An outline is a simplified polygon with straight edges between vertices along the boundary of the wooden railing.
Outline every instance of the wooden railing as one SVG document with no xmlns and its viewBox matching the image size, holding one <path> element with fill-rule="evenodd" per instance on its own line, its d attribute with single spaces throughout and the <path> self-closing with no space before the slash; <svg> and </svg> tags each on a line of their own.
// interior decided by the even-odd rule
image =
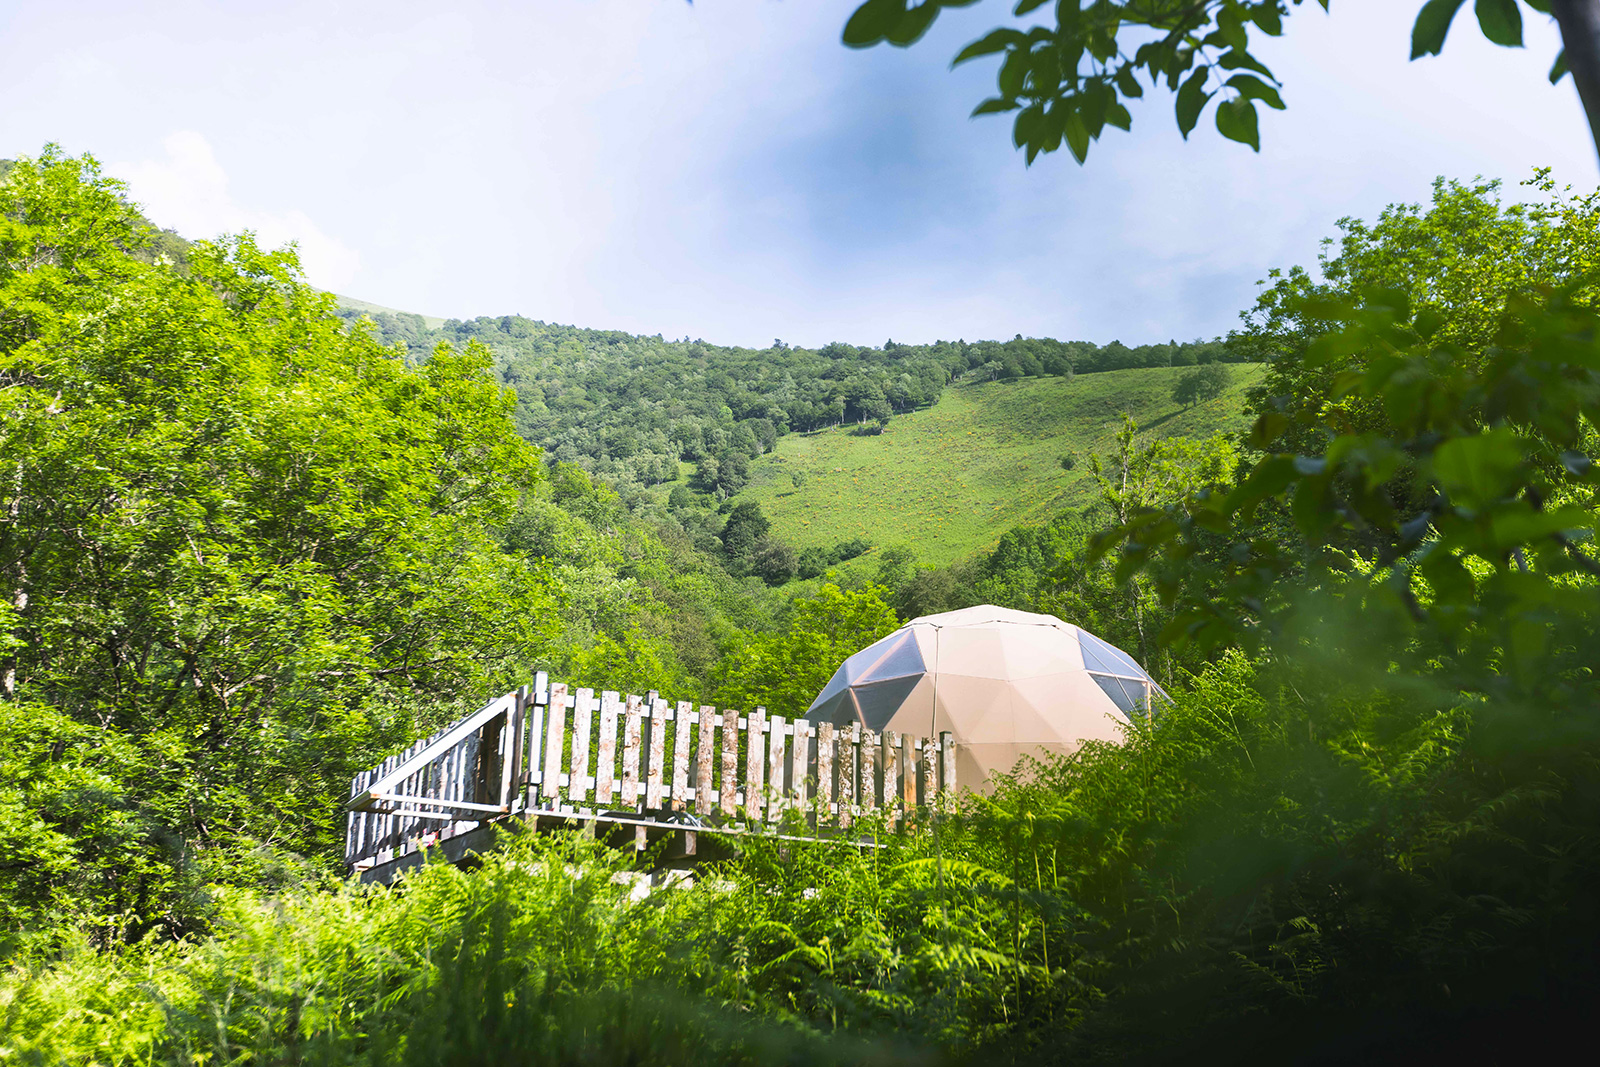
<svg viewBox="0 0 1600 1067">
<path fill-rule="evenodd" d="M 368 870 L 502 819 L 551 817 L 635 826 L 641 844 L 648 826 L 681 828 L 693 853 L 695 833 L 775 833 L 780 823 L 803 826 L 809 835 L 847 830 L 863 813 L 876 812 L 899 824 L 955 790 L 955 749 L 948 732 L 935 739 L 767 715 L 762 707 L 749 712 L 665 701 L 653 692 L 642 697 L 551 683 L 542 671 L 533 685 L 514 691 L 355 777 L 348 805 L 346 861 L 353 870 Z"/>
</svg>

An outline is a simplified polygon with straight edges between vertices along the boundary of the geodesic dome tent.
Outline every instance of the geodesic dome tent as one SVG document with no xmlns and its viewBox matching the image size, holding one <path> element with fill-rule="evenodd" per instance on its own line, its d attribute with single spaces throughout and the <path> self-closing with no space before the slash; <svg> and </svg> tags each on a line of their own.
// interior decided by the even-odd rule
<svg viewBox="0 0 1600 1067">
<path fill-rule="evenodd" d="M 964 787 L 980 788 L 992 771 L 1010 771 L 1021 756 L 1074 751 L 1088 740 L 1120 741 L 1130 715 L 1145 715 L 1165 693 L 1128 654 L 1081 628 L 1056 617 L 985 605 L 918 618 L 848 658 L 813 702 L 807 718 L 846 725 L 855 721 L 874 731 L 892 730 L 923 737 L 949 731 L 955 740 L 957 781 Z"/>
</svg>

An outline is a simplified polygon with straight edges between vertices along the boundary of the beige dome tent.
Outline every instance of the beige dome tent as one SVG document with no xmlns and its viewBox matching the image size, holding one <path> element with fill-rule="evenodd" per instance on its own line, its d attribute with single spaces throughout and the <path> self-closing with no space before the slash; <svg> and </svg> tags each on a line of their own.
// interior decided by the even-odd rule
<svg viewBox="0 0 1600 1067">
<path fill-rule="evenodd" d="M 986 605 L 921 617 L 849 657 L 810 706 L 809 719 L 844 724 L 858 722 L 875 731 L 889 729 L 922 737 L 950 731 L 956 743 L 957 783 L 979 789 L 990 772 L 1011 770 L 1021 756 L 1074 751 L 1086 740 L 1119 741 L 1130 714 L 1147 715 L 1153 699 L 1166 694 L 1128 654 L 1078 627 L 1055 617 Z"/>
</svg>

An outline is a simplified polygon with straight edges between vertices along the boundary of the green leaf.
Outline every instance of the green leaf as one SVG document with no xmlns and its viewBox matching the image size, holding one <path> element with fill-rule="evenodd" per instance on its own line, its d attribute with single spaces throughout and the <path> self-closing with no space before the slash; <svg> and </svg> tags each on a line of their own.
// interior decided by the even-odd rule
<svg viewBox="0 0 1600 1067">
<path fill-rule="evenodd" d="M 1481 434 L 1453 439 L 1439 446 L 1432 456 L 1433 472 L 1439 483 L 1457 504 L 1479 506 L 1509 493 L 1514 475 L 1523 463 L 1523 444 L 1511 430 L 1503 428 Z"/>
<path fill-rule="evenodd" d="M 1532 9 L 1540 13 L 1547 15 L 1552 14 L 1552 7 L 1551 0 L 1523 0 Z"/>
<path fill-rule="evenodd" d="M 984 101 L 975 108 L 969 117 L 976 117 L 981 115 L 1008 112 L 1016 109 L 1019 105 L 1016 100 L 1002 97 L 995 97 Z"/>
<path fill-rule="evenodd" d="M 1277 90 L 1253 75 L 1245 74 L 1238 74 L 1227 80 L 1226 85 L 1237 90 L 1246 97 L 1260 100 L 1276 110 L 1284 110 L 1285 106 Z"/>
<path fill-rule="evenodd" d="M 874 45 L 885 39 L 905 12 L 905 0 L 867 0 L 853 14 L 845 25 L 842 36 L 843 43 L 848 46 L 860 48 Z"/>
<path fill-rule="evenodd" d="M 1564 48 L 1558 55 L 1549 73 L 1548 77 L 1551 84 L 1556 84 L 1569 73 Z"/>
<path fill-rule="evenodd" d="M 1118 72 L 1116 76 L 1116 83 L 1119 90 L 1124 97 L 1131 98 L 1142 98 L 1142 88 L 1139 83 L 1135 71 L 1131 65 L 1124 65 Z"/>
<path fill-rule="evenodd" d="M 1452 21 L 1465 0 L 1429 0 L 1419 13 L 1413 29 L 1411 59 L 1414 60 L 1425 55 L 1439 55 Z"/>
<path fill-rule="evenodd" d="M 1131 128 L 1131 115 L 1125 106 L 1118 102 L 1113 102 L 1107 105 L 1105 123 L 1128 132 Z"/>
<path fill-rule="evenodd" d="M 1271 36 L 1278 36 L 1282 34 L 1282 20 L 1276 0 L 1264 0 L 1264 2 L 1258 3 L 1252 11 L 1250 17 L 1262 31 Z"/>
<path fill-rule="evenodd" d="M 1212 36 L 1227 47 L 1241 51 L 1246 50 L 1248 39 L 1244 25 L 1244 11 L 1234 3 L 1222 7 L 1216 14 L 1216 31 Z"/>
<path fill-rule="evenodd" d="M 1023 16 L 1040 7 L 1049 0 L 1019 0 L 1013 12 L 1015 16 Z"/>
<path fill-rule="evenodd" d="M 1423 557 L 1418 569 L 1433 589 L 1435 603 L 1465 604 L 1472 600 L 1474 592 L 1474 581 L 1471 574 L 1456 556 L 1435 544 Z"/>
<path fill-rule="evenodd" d="M 1063 124 L 1063 134 L 1070 151 L 1080 165 L 1084 163 L 1088 152 L 1090 138 L 1081 114 L 1075 110 L 1066 115 Z"/>
<path fill-rule="evenodd" d="M 1029 69 L 1029 50 L 1019 48 L 1010 51 L 1003 62 L 997 77 L 999 91 L 1003 96 L 1015 97 L 1022 92 Z"/>
<path fill-rule="evenodd" d="M 1182 135 L 1186 139 L 1197 123 L 1200 112 L 1213 94 L 1205 91 L 1204 87 L 1210 68 L 1202 65 L 1187 78 L 1177 93 L 1175 108 L 1177 121 Z"/>
<path fill-rule="evenodd" d="M 969 44 L 959 52 L 952 62 L 952 68 L 971 59 L 1003 51 L 1010 47 L 1026 43 L 1028 37 L 1019 31 L 1008 28 L 1000 28 Z"/>
<path fill-rule="evenodd" d="M 1269 456 L 1256 465 L 1244 482 L 1229 493 L 1225 506 L 1228 511 L 1236 511 L 1242 507 L 1253 505 L 1282 492 L 1299 477 L 1291 455 L 1284 454 Z"/>
<path fill-rule="evenodd" d="M 906 11 L 898 21 L 891 27 L 886 36 L 889 43 L 898 47 L 905 47 L 916 42 L 926 31 L 938 13 L 939 7 L 936 0 L 926 0 L 922 4 Z"/>
<path fill-rule="evenodd" d="M 1521 15 L 1516 0 L 1475 0 L 1475 12 L 1484 35 L 1495 44 L 1507 47 L 1521 47 L 1523 43 Z"/>
<path fill-rule="evenodd" d="M 1235 70 L 1243 68 L 1255 71 L 1264 77 L 1276 80 L 1268 68 L 1246 52 L 1239 50 L 1230 50 L 1222 55 L 1218 60 L 1218 66 L 1228 70 Z"/>
<path fill-rule="evenodd" d="M 1013 138 L 1015 146 L 1019 148 L 1036 145 L 1040 125 L 1044 117 L 1043 105 L 1034 104 L 1021 111 L 1014 120 Z M 1036 147 L 1029 157 L 1029 163 L 1037 152 Z"/>
<path fill-rule="evenodd" d="M 1253 104 L 1247 97 L 1241 96 L 1221 103 L 1216 112 L 1216 127 L 1224 137 L 1251 146 L 1253 150 L 1260 152 L 1258 118 Z"/>
<path fill-rule="evenodd" d="M 1291 421 L 1288 416 L 1277 412 L 1269 412 L 1259 417 L 1250 431 L 1249 444 L 1256 449 L 1264 450 L 1288 428 Z"/>
</svg>

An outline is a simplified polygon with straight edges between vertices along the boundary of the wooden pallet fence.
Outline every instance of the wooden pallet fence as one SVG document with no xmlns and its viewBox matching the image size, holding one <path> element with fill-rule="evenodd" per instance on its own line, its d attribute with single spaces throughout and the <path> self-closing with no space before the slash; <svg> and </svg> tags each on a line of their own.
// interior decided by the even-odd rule
<svg viewBox="0 0 1600 1067">
<path fill-rule="evenodd" d="M 654 691 L 642 696 L 552 682 L 541 672 L 532 684 L 504 696 L 354 777 L 348 809 L 346 861 L 355 870 L 377 866 L 501 818 L 555 816 L 576 821 L 636 823 L 641 845 L 647 824 L 669 825 L 692 835 L 699 830 L 770 833 L 789 811 L 797 813 L 810 833 L 848 829 L 863 813 L 880 812 L 901 821 L 955 790 L 955 748 L 949 733 L 932 739 L 772 715 L 664 700 Z"/>
</svg>

